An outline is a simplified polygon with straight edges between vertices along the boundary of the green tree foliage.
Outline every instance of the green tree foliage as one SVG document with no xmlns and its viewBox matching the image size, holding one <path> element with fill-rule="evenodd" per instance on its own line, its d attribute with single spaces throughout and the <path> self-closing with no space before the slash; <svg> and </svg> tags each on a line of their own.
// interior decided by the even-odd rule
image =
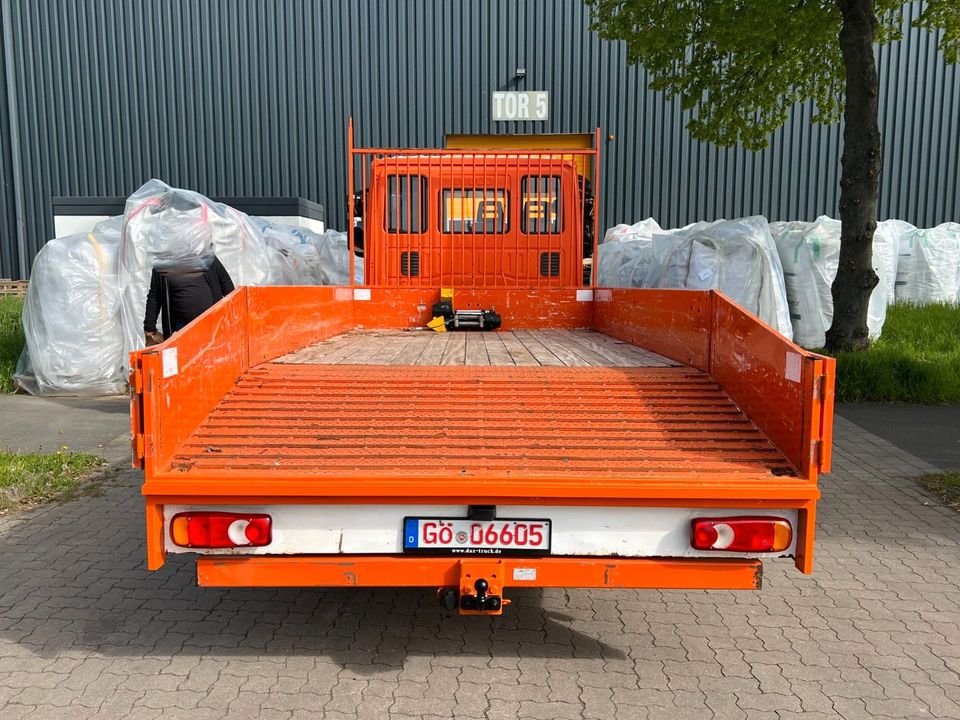
<svg viewBox="0 0 960 720">
<path fill-rule="evenodd" d="M 943 34 L 940 41 L 939 46 L 947 61 L 951 63 L 960 63 L 960 0 L 930 0 L 925 10 L 916 23 L 917 27 L 922 27 L 932 31 L 942 30 Z"/>
<path fill-rule="evenodd" d="M 793 104 L 813 101 L 815 122 L 834 123 L 844 116 L 844 145 L 838 210 L 842 225 L 838 271 L 832 287 L 834 311 L 832 325 L 825 336 L 829 351 L 860 350 L 869 345 L 866 321 L 869 298 L 878 280 L 872 266 L 872 249 L 883 147 L 878 122 L 878 79 L 873 46 L 900 38 L 904 0 L 586 0 L 593 8 L 594 28 L 603 38 L 626 42 L 629 63 L 642 63 L 651 75 L 651 88 L 680 98 L 683 110 L 695 111 L 687 126 L 694 138 L 729 146 L 738 142 L 752 151 L 767 146 L 772 131 L 783 125 Z M 960 61 L 960 0 L 928 0 L 915 25 L 942 33 L 938 44 L 948 62 Z"/>
<path fill-rule="evenodd" d="M 651 75 L 651 88 L 680 98 L 684 110 L 696 110 L 687 127 L 695 138 L 725 146 L 739 143 L 753 151 L 767 146 L 771 132 L 785 123 L 791 105 L 811 100 L 815 102 L 814 122 L 831 124 L 839 120 L 843 112 L 845 71 L 839 40 L 842 18 L 837 3 L 825 0 L 588 0 L 594 15 L 593 28 L 605 39 L 626 41 L 628 63 L 643 65 Z M 960 60 L 960 0 L 930 0 L 915 25 L 943 33 L 939 46 L 950 63 Z M 903 1 L 874 0 L 874 11 L 878 21 L 875 41 L 881 44 L 900 38 Z"/>
</svg>

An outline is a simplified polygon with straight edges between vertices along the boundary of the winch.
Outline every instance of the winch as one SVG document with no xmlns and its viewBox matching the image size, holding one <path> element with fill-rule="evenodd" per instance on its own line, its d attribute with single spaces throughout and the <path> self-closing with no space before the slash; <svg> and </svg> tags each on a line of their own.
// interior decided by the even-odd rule
<svg viewBox="0 0 960 720">
<path fill-rule="evenodd" d="M 485 310 L 480 309 L 456 310 L 453 306 L 453 290 L 444 288 L 441 292 L 441 300 L 434 304 L 432 310 L 433 318 L 428 324 L 429 328 L 437 332 L 445 332 L 449 330 L 495 330 L 501 327 L 502 319 L 495 309 Z"/>
</svg>

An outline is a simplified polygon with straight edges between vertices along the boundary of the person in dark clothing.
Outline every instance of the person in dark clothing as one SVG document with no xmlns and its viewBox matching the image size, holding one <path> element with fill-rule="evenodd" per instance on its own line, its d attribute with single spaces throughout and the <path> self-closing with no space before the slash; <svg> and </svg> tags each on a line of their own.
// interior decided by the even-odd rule
<svg viewBox="0 0 960 720">
<path fill-rule="evenodd" d="M 177 265 L 155 266 L 152 271 L 150 288 L 147 296 L 144 329 L 147 345 L 157 344 L 179 330 L 234 290 L 234 285 L 227 271 L 216 256 L 207 257 Z M 163 334 L 157 331 L 157 319 L 163 310 Z"/>
</svg>

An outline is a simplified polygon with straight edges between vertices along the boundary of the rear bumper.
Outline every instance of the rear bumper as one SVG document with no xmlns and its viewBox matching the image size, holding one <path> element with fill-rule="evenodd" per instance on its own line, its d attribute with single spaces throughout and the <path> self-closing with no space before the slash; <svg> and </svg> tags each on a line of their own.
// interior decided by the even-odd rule
<svg viewBox="0 0 960 720">
<path fill-rule="evenodd" d="M 243 557 L 201 557 L 197 563 L 198 584 L 210 587 L 457 587 L 472 565 L 495 566 L 500 587 L 521 587 L 697 589 L 751 590 L 761 588 L 762 579 L 762 561 L 752 559 L 645 559 L 548 557 L 504 558 L 495 561 L 445 557 L 385 556 L 247 556 Z"/>
</svg>

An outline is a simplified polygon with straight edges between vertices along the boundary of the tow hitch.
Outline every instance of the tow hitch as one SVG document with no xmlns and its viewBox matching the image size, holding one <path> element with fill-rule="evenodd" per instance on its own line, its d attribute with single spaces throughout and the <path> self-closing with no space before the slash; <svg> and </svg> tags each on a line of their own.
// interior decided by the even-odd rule
<svg viewBox="0 0 960 720">
<path fill-rule="evenodd" d="M 460 615 L 500 615 L 507 604 L 511 601 L 502 597 L 503 562 L 499 561 L 461 561 L 460 566 L 460 583 L 458 588 L 447 587 L 438 589 L 438 600 L 441 606 L 451 611 L 458 608 Z"/>
</svg>

